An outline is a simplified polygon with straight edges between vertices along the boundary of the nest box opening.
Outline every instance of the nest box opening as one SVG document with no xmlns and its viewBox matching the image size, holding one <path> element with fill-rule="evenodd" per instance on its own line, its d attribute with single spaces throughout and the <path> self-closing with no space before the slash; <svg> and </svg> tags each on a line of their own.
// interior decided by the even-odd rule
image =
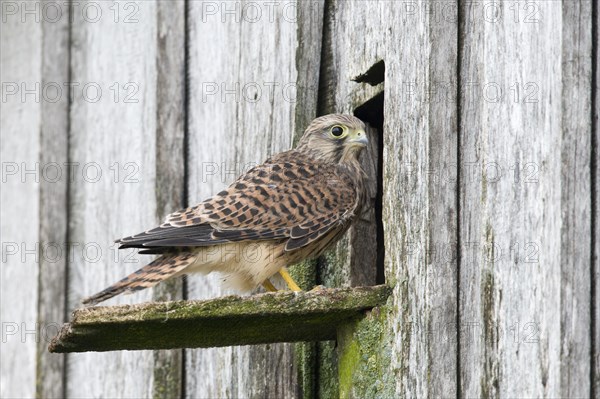
<svg viewBox="0 0 600 399">
<path fill-rule="evenodd" d="M 377 188 L 373 205 L 375 212 L 375 226 L 376 258 L 375 265 L 376 269 L 375 278 L 375 284 L 385 284 L 385 278 L 384 260 L 385 256 L 384 235 L 382 216 L 383 200 L 383 155 L 384 137 L 383 133 L 384 123 L 384 89 L 382 91 L 358 107 L 354 111 L 354 115 L 369 125 L 372 130 L 371 136 L 376 138 L 376 148 L 371 150 L 371 156 L 375 160 Z M 374 86 L 380 83 L 384 82 L 385 70 L 385 65 L 383 60 L 373 65 L 367 72 L 354 79 L 357 82 L 364 82 Z"/>
<path fill-rule="evenodd" d="M 360 83 L 366 83 L 372 86 L 376 86 L 384 81 L 385 77 L 385 64 L 384 60 L 380 60 L 368 69 L 365 73 L 361 74 L 351 80 Z"/>
</svg>

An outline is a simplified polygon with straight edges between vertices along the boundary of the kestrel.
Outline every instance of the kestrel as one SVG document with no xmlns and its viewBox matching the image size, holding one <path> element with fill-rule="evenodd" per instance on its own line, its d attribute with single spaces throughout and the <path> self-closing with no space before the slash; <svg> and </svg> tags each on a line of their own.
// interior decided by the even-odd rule
<svg viewBox="0 0 600 399">
<path fill-rule="evenodd" d="M 139 234 L 117 240 L 121 248 L 140 248 L 140 254 L 161 254 L 157 259 L 111 286 L 96 294 L 83 300 L 83 304 L 95 304 L 125 292 L 132 292 L 151 287 L 169 278 L 194 272 L 207 274 L 214 271 L 221 272 L 226 285 L 248 292 L 262 284 L 268 290 L 275 290 L 269 278 L 279 272 L 291 290 L 301 290 L 287 272 L 286 266 L 321 254 L 341 237 L 360 213 L 367 196 L 365 184 L 366 176 L 359 163 L 359 155 L 368 142 L 364 123 L 352 115 L 332 114 L 314 119 L 307 128 L 295 149 L 277 154 L 242 175 L 226 189 L 195 206 L 170 214 L 160 226 Z"/>
</svg>

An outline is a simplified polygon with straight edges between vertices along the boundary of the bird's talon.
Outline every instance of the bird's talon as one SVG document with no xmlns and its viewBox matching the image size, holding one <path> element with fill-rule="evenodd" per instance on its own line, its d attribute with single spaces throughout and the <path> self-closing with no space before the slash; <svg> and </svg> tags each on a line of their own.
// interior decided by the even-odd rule
<svg viewBox="0 0 600 399">
<path fill-rule="evenodd" d="M 287 268 L 283 267 L 278 271 L 287 284 L 289 288 L 293 291 L 297 292 L 301 292 L 302 290 L 295 282 L 292 277 L 288 274 Z"/>
<path fill-rule="evenodd" d="M 276 287 L 271 283 L 269 279 L 266 279 L 262 284 L 266 291 L 271 292 L 276 292 L 278 291 Z"/>
</svg>

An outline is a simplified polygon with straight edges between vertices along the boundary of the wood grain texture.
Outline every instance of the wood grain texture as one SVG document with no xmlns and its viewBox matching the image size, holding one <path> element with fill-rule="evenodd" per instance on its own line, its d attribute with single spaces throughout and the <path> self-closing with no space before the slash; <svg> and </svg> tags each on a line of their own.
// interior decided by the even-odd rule
<svg viewBox="0 0 600 399">
<path fill-rule="evenodd" d="M 591 286 L 590 275 L 592 235 L 591 174 L 592 114 L 591 104 L 592 70 L 592 1 L 568 2 L 562 6 L 562 124 L 561 211 L 562 216 L 561 237 L 561 294 L 561 354 L 560 363 L 561 381 L 560 396 L 576 397 L 581 396 L 591 396 L 590 371 L 592 350 L 589 330 L 581 327 L 592 323 L 591 310 Z"/>
<path fill-rule="evenodd" d="M 384 134 L 383 216 L 386 257 L 386 281 L 395 286 L 387 334 L 393 342 L 391 366 L 396 384 L 394 391 L 399 395 L 421 397 L 455 394 L 456 351 L 455 342 L 447 334 L 455 319 L 456 287 L 454 280 L 455 263 L 453 259 L 434 256 L 440 248 L 451 246 L 456 236 L 454 183 L 450 180 L 441 178 L 443 173 L 452 173 L 456 147 L 454 133 L 456 114 L 450 97 L 432 98 L 427 95 L 436 91 L 436 85 L 443 84 L 448 92 L 453 93 L 456 56 L 456 48 L 452 33 L 457 28 L 453 22 L 434 20 L 434 14 L 421 13 L 421 7 L 435 7 L 434 3 L 422 3 L 413 14 L 403 6 L 386 9 L 401 26 L 411 26 L 410 33 L 400 28 L 390 29 L 386 42 L 386 92 Z"/>
<path fill-rule="evenodd" d="M 306 127 L 306 122 L 315 117 L 321 33 L 319 29 L 322 1 L 275 3 L 243 1 L 234 3 L 191 2 L 189 14 L 190 75 L 188 186 L 190 204 L 196 203 L 217 192 L 246 170 L 263 161 L 267 156 L 291 148 L 293 134 Z M 297 373 L 294 362 L 292 345 L 278 345 L 186 351 L 186 395 L 192 397 L 273 397 L 288 398 L 300 396 Z M 223 294 L 218 276 L 190 276 L 188 297 L 193 299 L 215 297 Z"/>
<path fill-rule="evenodd" d="M 239 1 L 153 2 L 90 2 L 74 5 L 71 34 L 67 15 L 52 23 L 19 13 L 45 3 L 3 2 L 0 64 L 2 71 L 1 152 L 3 172 L 1 233 L 3 262 L 0 271 L 0 306 L 3 334 L 0 380 L 0 397 L 378 397 L 597 397 L 600 391 L 600 341 L 599 120 L 598 6 L 590 0 L 571 2 L 477 2 L 324 0 L 271 2 Z M 115 249 L 113 239 L 154 226 L 167 212 L 202 200 L 269 155 L 289 148 L 316 113 L 353 112 L 384 91 L 383 162 L 383 217 L 386 282 L 394 289 L 388 302 L 339 330 L 338 340 L 303 345 L 277 344 L 195 350 L 182 350 L 72 354 L 65 358 L 43 351 L 55 325 L 86 296 L 125 276 L 150 258 Z M 331 287 L 373 283 L 374 213 L 371 208 L 338 246 L 319 261 L 321 282 Z M 111 302 L 119 304 L 182 298 L 182 280 Z M 188 280 L 190 300 L 224 295 L 217 276 L 192 276 Z M 379 144 L 375 140 L 361 159 L 371 175 L 375 174 Z M 380 61 L 385 61 L 384 82 L 364 76 Z M 54 183 L 47 163 L 57 162 L 63 176 Z M 58 102 L 48 101 L 54 93 L 48 83 L 63 87 Z M 56 243 L 63 253 L 56 258 L 43 244 Z M 72 77 L 72 107 L 68 109 L 68 89 L 63 83 Z M 189 125 L 189 147 L 184 149 L 184 117 Z M 185 33 L 189 39 L 189 63 L 185 66 Z M 17 5 L 17 14 L 6 13 L 6 6 Z M 189 91 L 189 103 L 184 105 L 184 89 Z"/>
<path fill-rule="evenodd" d="M 383 59 L 383 27 L 378 25 L 377 19 L 382 10 L 380 2 L 327 1 L 324 19 L 320 85 L 319 90 L 319 114 L 338 113 L 353 113 L 359 107 L 383 91 L 383 84 L 373 86 L 352 80 L 369 70 L 372 65 Z M 370 200 L 359 220 L 349 230 L 336 246 L 319 260 L 318 277 L 319 283 L 329 287 L 352 286 L 374 284 L 377 272 L 376 265 L 377 234 L 374 219 L 374 200 L 377 190 L 378 132 L 371 126 L 369 132 L 370 146 L 361 156 L 361 164 L 369 177 Z M 339 397 L 338 366 L 339 361 L 336 342 L 319 342 L 318 347 L 317 392 L 319 397 Z M 353 19 L 363 21 L 359 29 L 353 24 L 345 23 Z M 363 40 L 368 33 L 369 40 Z"/>
<path fill-rule="evenodd" d="M 402 396 L 429 397 L 456 396 L 457 350 L 456 330 L 457 266 L 455 251 L 457 235 L 456 177 L 457 173 L 457 111 L 456 106 L 457 44 L 456 40 L 457 22 L 452 16 L 452 8 L 437 2 L 414 3 L 412 8 L 394 8 L 394 20 L 400 20 L 402 26 L 411 29 L 393 29 L 387 40 L 386 71 L 386 99 L 394 99 L 385 103 L 384 148 L 384 198 L 383 219 L 385 231 L 386 263 L 386 277 L 395 287 L 391 318 L 395 321 L 388 324 L 392 338 L 392 367 L 400 371 L 396 376 L 396 392 Z"/>
<path fill-rule="evenodd" d="M 156 194 L 157 218 L 162 221 L 168 214 L 185 206 L 185 175 L 184 171 L 185 163 L 184 132 L 185 108 L 184 100 L 185 92 L 185 3 L 182 1 L 172 2 L 160 0 L 157 4 L 157 63 L 156 116 L 157 120 L 156 141 Z M 154 379 L 153 398 L 181 398 L 183 367 L 183 350 L 160 350 L 154 352 Z M 154 288 L 153 300 L 160 301 L 183 299 L 183 278 L 166 281 Z"/>
<path fill-rule="evenodd" d="M 374 63 L 382 59 L 382 46 L 370 46 L 371 41 L 376 43 L 382 40 L 383 30 L 376 26 L 378 3 L 374 2 L 347 2 L 329 1 L 325 15 L 320 87 L 319 92 L 319 114 L 340 112 L 352 114 L 359 107 L 383 91 L 383 84 L 374 86 L 358 83 L 352 80 L 367 71 Z M 374 127 L 369 127 L 370 146 L 361 154 L 361 165 L 369 175 L 368 187 L 371 198 L 358 221 L 349 230 L 345 236 L 319 263 L 319 281 L 326 286 L 353 286 L 374 284 L 376 279 L 377 236 L 374 204 L 377 191 L 378 133 Z M 319 343 L 319 395 L 326 397 L 338 396 L 337 387 L 337 352 L 335 343 Z M 351 16 L 367 23 L 355 33 L 350 24 L 343 23 Z M 357 35 L 365 35 L 367 31 L 371 37 L 369 41 L 357 40 Z"/>
<path fill-rule="evenodd" d="M 38 295 L 38 258 L 40 202 L 39 171 L 40 133 L 42 120 L 40 87 L 42 80 L 42 26 L 32 18 L 22 20 L 19 16 L 2 14 L 7 18 L 1 23 L 0 64 L 2 72 L 2 111 L 0 115 L 1 147 L 0 151 L 3 175 L 1 198 L 2 215 L 0 223 L 0 234 L 2 238 L 2 266 L 0 270 L 0 308 L 3 338 L 0 349 L 2 356 L 0 364 L 0 397 L 34 397 L 36 385 L 36 366 L 37 340 L 41 337 L 36 331 Z M 24 174 L 25 168 L 31 172 Z M 23 89 L 30 90 L 28 95 Z"/>
<path fill-rule="evenodd" d="M 593 287 L 592 308 L 594 311 L 592 315 L 593 326 L 591 339 L 594 345 L 591 364 L 592 370 L 591 374 L 592 384 L 591 391 L 592 395 L 596 395 L 600 394 L 600 297 L 599 293 L 600 287 L 600 147 L 600 52 L 598 46 L 600 39 L 600 12 L 596 3 L 592 15 L 596 20 L 592 20 L 594 36 L 593 39 L 593 72 L 595 76 L 595 82 L 592 82 L 592 86 L 595 109 L 593 111 L 593 126 L 594 128 L 592 142 L 592 164 L 594 168 L 592 172 L 592 189 L 595 190 L 592 194 L 594 215 L 593 222 L 594 236 L 592 266 L 592 275 L 591 275 Z"/>
<path fill-rule="evenodd" d="M 55 22 L 45 18 L 41 21 L 43 33 L 42 40 L 42 87 L 59 87 L 57 100 L 54 102 L 54 94 L 49 89 L 47 96 L 41 103 L 42 115 L 40 165 L 48 171 L 46 177 L 40 180 L 40 230 L 41 255 L 39 261 L 39 277 L 38 324 L 48 331 L 56 330 L 66 319 L 66 285 L 68 257 L 66 251 L 68 239 L 68 186 L 69 176 L 65 166 L 68 161 L 68 149 L 69 97 L 64 85 L 69 79 L 69 15 L 65 14 Z M 64 391 L 65 357 L 52 355 L 47 350 L 48 341 L 44 339 L 38 343 L 36 397 L 61 398 L 65 395 Z"/>
<path fill-rule="evenodd" d="M 524 20 L 521 4 L 517 5 L 521 18 L 502 18 L 490 24 L 466 5 L 461 6 L 460 195 L 461 262 L 460 267 L 460 389 L 463 396 L 590 397 L 589 368 L 590 339 L 584 327 L 590 323 L 589 300 L 590 223 L 589 200 L 589 116 L 589 66 L 590 40 L 589 2 L 567 3 L 539 2 L 535 22 Z"/>
<path fill-rule="evenodd" d="M 70 162 L 79 162 L 78 174 L 71 184 L 70 197 L 71 216 L 70 235 L 74 249 L 69 271 L 69 309 L 77 308 L 82 298 L 100 290 L 140 267 L 149 257 L 136 257 L 134 253 L 126 251 L 117 252 L 112 240 L 153 227 L 157 222 L 156 184 L 157 72 L 157 3 L 149 2 L 128 3 L 130 8 L 126 9 L 122 3 L 99 2 L 93 5 L 101 8 L 102 17 L 94 23 L 80 16 L 74 18 L 72 30 L 72 80 L 79 84 L 71 109 Z M 71 397 L 150 397 L 153 393 L 153 352 L 134 353 L 126 352 L 100 353 L 70 355 L 67 359 L 67 395 Z M 148 290 L 135 295 L 119 297 L 112 303 L 135 303 L 151 299 L 152 291 Z M 81 89 L 86 85 L 99 87 L 102 94 L 98 97 L 93 89 L 89 89 L 84 98 Z M 115 23 L 115 7 L 121 12 Z M 103 174 L 97 179 L 96 169 Z"/>
<path fill-rule="evenodd" d="M 385 88 L 383 140 L 383 211 L 386 281 L 394 286 L 393 304 L 388 308 L 389 328 L 381 339 L 382 344 L 391 341 L 391 365 L 378 364 L 381 372 L 397 385 L 386 389 L 388 394 L 421 397 L 456 394 L 456 341 L 452 337 L 456 316 L 456 262 L 454 258 L 434 257 L 439 248 L 452 248 L 456 239 L 455 181 L 443 177 L 456 175 L 456 107 L 454 99 L 457 49 L 456 44 L 456 22 L 442 20 L 422 11 L 428 7 L 434 9 L 440 4 L 431 3 L 395 4 L 388 2 L 335 1 L 330 3 L 330 16 L 326 20 L 325 55 L 322 75 L 326 79 L 321 88 L 321 101 L 325 102 L 323 112 L 351 112 Z M 325 272 L 325 280 L 337 284 L 351 284 L 357 273 L 352 272 L 352 264 L 374 268 L 374 262 L 352 262 L 352 258 L 363 251 L 348 251 L 342 242 L 338 247 L 336 256 L 328 259 L 330 266 Z M 368 71 L 381 59 L 385 62 L 385 83 L 373 85 L 352 81 Z M 351 389 L 344 385 L 341 395 L 351 392 L 355 396 L 374 394 L 367 385 L 357 382 Z M 335 388 L 322 386 L 323 393 L 335 394 Z M 330 359 L 325 355 L 321 371 L 329 367 Z M 359 28 L 347 20 L 363 20 Z M 437 93 L 437 97 L 429 98 L 429 93 Z"/>
</svg>

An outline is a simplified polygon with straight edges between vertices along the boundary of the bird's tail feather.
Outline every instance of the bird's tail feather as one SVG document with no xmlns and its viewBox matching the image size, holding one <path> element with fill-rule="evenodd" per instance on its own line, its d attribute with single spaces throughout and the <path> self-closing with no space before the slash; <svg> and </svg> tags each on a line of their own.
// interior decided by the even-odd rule
<svg viewBox="0 0 600 399">
<path fill-rule="evenodd" d="M 122 293 L 129 293 L 145 289 L 151 287 L 183 270 L 188 266 L 195 261 L 196 257 L 192 254 L 172 253 L 174 254 L 166 254 L 156 259 L 152 262 L 114 284 L 101 291 L 96 294 L 82 300 L 83 305 L 93 305 L 102 302 Z"/>
</svg>

